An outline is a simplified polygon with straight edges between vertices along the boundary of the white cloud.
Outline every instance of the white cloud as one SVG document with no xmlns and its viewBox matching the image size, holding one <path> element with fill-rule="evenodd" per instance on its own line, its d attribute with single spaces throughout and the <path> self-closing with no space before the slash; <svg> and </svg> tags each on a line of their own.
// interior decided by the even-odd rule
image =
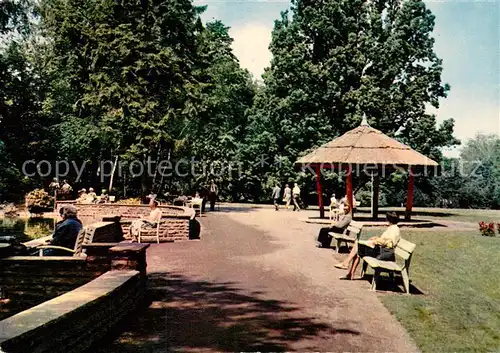
<svg viewBox="0 0 500 353">
<path fill-rule="evenodd" d="M 253 74 L 255 78 L 260 80 L 265 67 L 269 67 L 272 56 L 268 48 L 271 41 L 271 33 L 273 27 L 258 23 L 251 23 L 240 27 L 236 26 L 230 29 L 230 34 L 234 41 L 232 47 L 234 53 L 239 60 L 242 67 L 248 69 Z"/>
</svg>

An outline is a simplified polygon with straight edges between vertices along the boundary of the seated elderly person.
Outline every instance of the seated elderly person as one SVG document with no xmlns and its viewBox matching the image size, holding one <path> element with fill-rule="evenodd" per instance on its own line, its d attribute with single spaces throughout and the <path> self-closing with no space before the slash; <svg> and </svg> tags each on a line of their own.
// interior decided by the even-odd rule
<svg viewBox="0 0 500 353">
<path fill-rule="evenodd" d="M 97 198 L 97 196 L 93 188 L 91 187 L 90 187 L 85 200 L 82 201 L 82 203 L 84 203 L 89 204 L 94 203 Z"/>
<path fill-rule="evenodd" d="M 149 205 L 150 209 L 151 209 L 150 213 L 148 217 L 141 218 L 132 222 L 130 228 L 130 233 L 133 242 L 137 242 L 141 228 L 154 228 L 160 220 L 162 215 L 162 212 L 160 208 L 158 208 L 158 202 L 153 200 Z"/>
<path fill-rule="evenodd" d="M 106 189 L 102 189 L 101 194 L 98 198 L 97 203 L 104 203 L 108 202 L 109 198 L 108 194 Z"/>
<path fill-rule="evenodd" d="M 79 195 L 77 199 L 76 200 L 77 203 L 84 203 L 86 201 L 87 197 L 88 196 L 85 188 L 82 189 L 78 191 Z"/>
<path fill-rule="evenodd" d="M 400 231 L 397 225 L 399 218 L 396 212 L 390 212 L 386 215 L 389 226 L 380 237 L 372 237 L 366 241 L 359 241 L 355 243 L 348 257 L 342 262 L 334 265 L 336 268 L 348 270 L 348 274 L 341 279 L 354 279 L 354 275 L 361 257 L 367 256 L 376 258 L 383 261 L 395 261 L 394 250 L 400 239 Z M 351 267 L 349 269 L 349 263 L 352 261 Z"/>
<path fill-rule="evenodd" d="M 75 206 L 71 205 L 65 205 L 60 208 L 59 212 L 62 220 L 57 223 L 51 240 L 48 241 L 46 245 L 50 245 L 64 247 L 70 249 L 74 249 L 77 238 L 79 233 L 82 228 L 82 222 L 77 217 L 77 210 Z M 71 254 L 66 251 L 58 249 L 44 249 L 43 252 L 44 256 L 67 256 Z"/>
<path fill-rule="evenodd" d="M 352 220 L 352 214 L 350 208 L 348 204 L 344 204 L 343 210 L 344 214 L 339 217 L 341 218 L 330 227 L 325 227 L 320 230 L 319 234 L 316 239 L 317 247 L 329 247 L 330 244 L 333 237 L 328 233 L 333 232 L 341 234 L 348 227 Z"/>
</svg>

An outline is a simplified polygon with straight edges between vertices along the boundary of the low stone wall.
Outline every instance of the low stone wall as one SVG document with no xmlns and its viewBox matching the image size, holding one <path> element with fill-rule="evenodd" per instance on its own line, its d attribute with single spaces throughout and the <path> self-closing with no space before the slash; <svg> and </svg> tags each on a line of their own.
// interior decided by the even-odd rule
<svg viewBox="0 0 500 353">
<path fill-rule="evenodd" d="M 144 302 L 146 291 L 146 283 L 139 271 L 110 271 L 88 283 L 74 290 L 11 317 L 0 322 L 0 343 L 1 351 L 6 353 L 15 352 L 46 353 L 69 352 L 75 353 L 88 351 L 103 338 L 122 320 Z"/>
<path fill-rule="evenodd" d="M 138 270 L 144 281 L 146 277 L 146 250 L 150 244 L 122 243 L 92 243 L 83 245 L 87 257 L 56 257 L 16 256 L 0 259 L 0 290 L 2 294 L 2 299 L 7 299 L 9 303 L 0 305 L 0 319 L 10 316 L 75 289 L 89 282 L 110 270 Z"/>
<path fill-rule="evenodd" d="M 84 258 L 76 257 L 48 257 L 26 256 L 16 256 L 0 259 L 0 287 L 4 298 L 8 298 L 15 306 L 15 311 L 19 311 L 32 306 L 36 305 L 72 290 L 96 278 L 111 269 L 111 260 L 102 261 L 95 263 Z"/>
<path fill-rule="evenodd" d="M 113 203 L 101 204 L 78 204 L 73 201 L 61 201 L 57 203 L 57 210 L 63 205 L 69 203 L 74 204 L 78 211 L 78 217 L 86 224 L 102 221 L 103 217 L 121 216 L 121 223 L 124 237 L 130 240 L 129 231 L 130 224 L 134 220 L 149 215 L 150 209 L 148 205 L 125 205 Z M 195 217 L 195 211 L 190 208 L 171 206 L 159 206 L 163 213 L 162 220 L 160 224 L 160 241 L 171 241 L 188 240 L 192 231 L 191 226 Z M 143 241 L 156 241 L 156 228 L 154 229 L 145 229 L 143 233 Z"/>
</svg>

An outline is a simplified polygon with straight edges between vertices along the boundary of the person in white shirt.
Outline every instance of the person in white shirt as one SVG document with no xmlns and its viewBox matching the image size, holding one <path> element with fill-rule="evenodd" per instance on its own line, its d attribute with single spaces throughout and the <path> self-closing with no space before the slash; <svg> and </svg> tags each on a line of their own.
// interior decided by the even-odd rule
<svg viewBox="0 0 500 353">
<path fill-rule="evenodd" d="M 295 183 L 292 191 L 293 195 L 294 208 L 293 211 L 300 211 L 301 209 L 300 205 L 301 201 L 300 196 L 301 191 L 297 183 Z"/>
<path fill-rule="evenodd" d="M 158 208 L 158 202 L 154 200 L 149 204 L 151 211 L 149 216 L 135 220 L 131 224 L 130 229 L 130 233 L 133 242 L 137 242 L 138 238 L 141 228 L 145 227 L 150 228 L 154 228 L 160 220 L 162 215 L 162 212 L 160 208 Z"/>
<path fill-rule="evenodd" d="M 292 199 L 292 191 L 287 183 L 284 190 L 284 201 L 286 205 L 286 209 L 288 210 Z"/>
<path fill-rule="evenodd" d="M 376 258 L 385 261 L 394 261 L 394 249 L 397 245 L 400 239 L 400 230 L 397 224 L 400 220 L 396 212 L 390 212 L 386 215 L 389 226 L 380 237 L 373 237 L 365 241 L 356 241 L 348 257 L 342 262 L 334 265 L 336 268 L 348 270 L 348 274 L 341 279 L 354 279 L 354 275 L 361 257 L 368 256 Z M 352 261 L 351 267 L 349 269 L 349 263 Z"/>
</svg>

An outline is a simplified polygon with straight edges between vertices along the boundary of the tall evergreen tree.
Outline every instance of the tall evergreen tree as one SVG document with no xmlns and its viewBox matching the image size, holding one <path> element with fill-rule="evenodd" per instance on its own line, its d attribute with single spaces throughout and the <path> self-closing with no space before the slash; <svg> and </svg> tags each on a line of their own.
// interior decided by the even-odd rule
<svg viewBox="0 0 500 353">
<path fill-rule="evenodd" d="M 52 45 L 52 73 L 54 85 L 46 104 L 51 114 L 59 116 L 62 139 L 61 151 L 64 156 L 86 158 L 90 157 L 95 161 L 119 155 L 123 158 L 144 160 L 148 156 L 155 160 L 162 145 L 173 147 L 185 120 L 193 118 L 197 113 L 196 109 L 200 94 L 196 79 L 193 74 L 197 52 L 195 32 L 198 26 L 198 11 L 189 0 L 149 1 L 129 0 L 76 1 L 72 0 L 44 0 L 42 6 L 44 27 Z"/>
</svg>

